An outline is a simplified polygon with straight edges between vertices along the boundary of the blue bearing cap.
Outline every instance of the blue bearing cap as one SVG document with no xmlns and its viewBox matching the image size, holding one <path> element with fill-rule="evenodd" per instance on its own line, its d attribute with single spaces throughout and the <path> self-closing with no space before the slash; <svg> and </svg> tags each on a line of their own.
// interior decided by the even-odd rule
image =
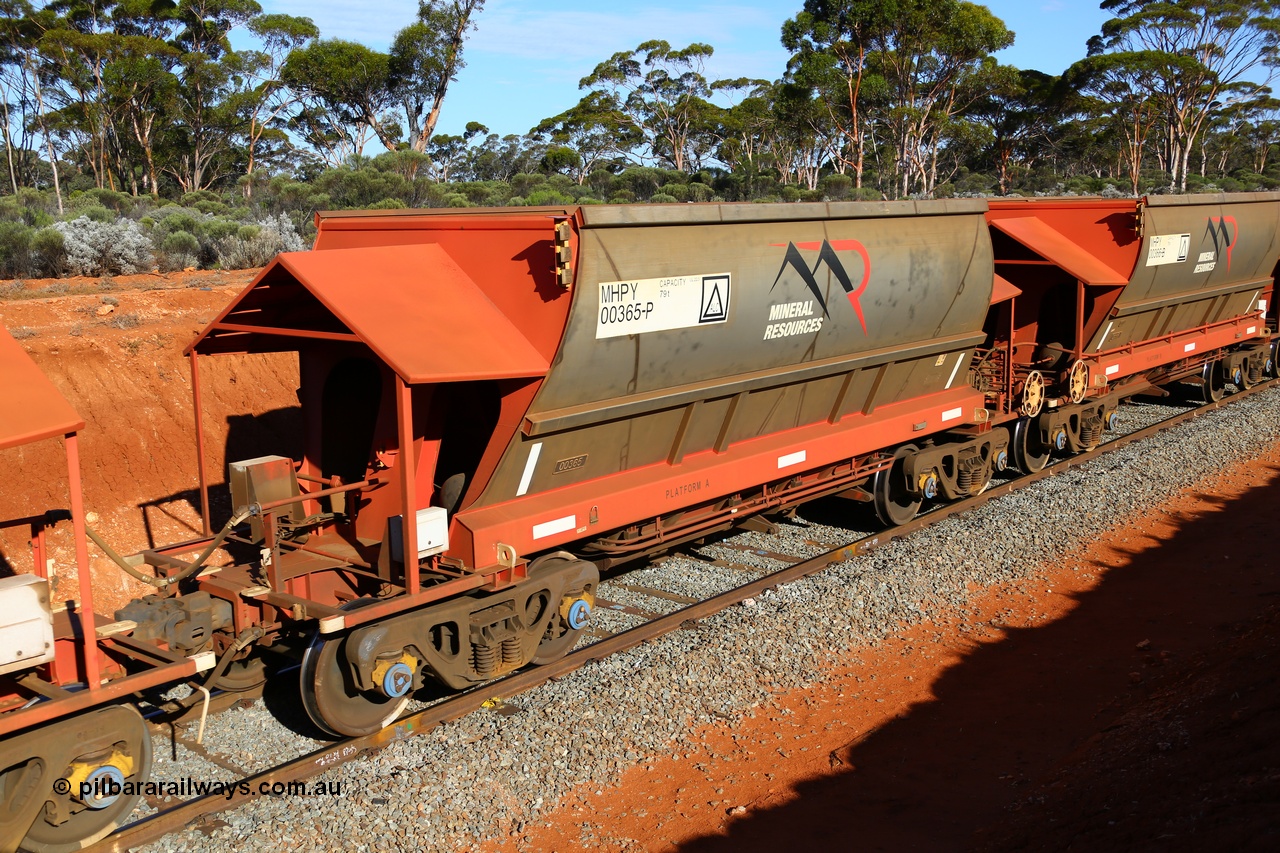
<svg viewBox="0 0 1280 853">
<path fill-rule="evenodd" d="M 402 661 L 398 661 L 389 667 L 383 677 L 382 689 L 385 694 L 392 698 L 400 698 L 407 694 L 412 687 L 413 679 L 413 672 L 408 665 Z"/>
<path fill-rule="evenodd" d="M 124 778 L 123 773 L 113 765 L 104 765 L 93 770 L 84 780 L 81 799 L 87 807 L 95 810 L 105 808 L 115 803 L 119 798 L 123 790 Z"/>
<path fill-rule="evenodd" d="M 584 599 L 577 599 L 571 605 L 568 612 L 568 623 L 570 628 L 574 630 L 578 630 L 584 627 L 588 622 L 590 617 L 591 609 L 590 603 Z"/>
</svg>

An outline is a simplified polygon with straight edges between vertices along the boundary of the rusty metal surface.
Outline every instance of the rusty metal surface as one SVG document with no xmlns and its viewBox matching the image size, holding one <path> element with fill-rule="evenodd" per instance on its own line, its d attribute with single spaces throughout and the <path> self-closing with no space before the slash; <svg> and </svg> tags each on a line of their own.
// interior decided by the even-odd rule
<svg viewBox="0 0 1280 853">
<path fill-rule="evenodd" d="M 581 219 L 588 228 L 622 226 L 727 223 L 791 222 L 842 219 L 869 219 L 895 217 L 983 213 L 987 208 L 985 199 L 943 199 L 894 202 L 821 202 L 760 204 L 742 203 L 719 203 L 650 205 L 593 205 L 580 208 Z"/>
<path fill-rule="evenodd" d="M 82 430 L 85 423 L 20 345 L 4 327 L 0 326 L 0 448 L 11 447 Z"/>
<path fill-rule="evenodd" d="M 974 347 L 984 339 L 982 329 L 992 294 L 992 254 L 981 203 L 907 203 L 844 205 L 739 205 L 670 206 L 656 211 L 584 207 L 573 308 L 553 367 L 475 508 L 479 508 L 649 466 L 665 466 L 673 480 L 692 480 L 682 461 L 707 451 L 731 456 L 737 446 L 792 430 L 826 424 L 832 433 L 855 428 L 843 417 L 964 386 Z M 672 293 L 682 287 L 695 292 L 681 314 Z M 758 482 L 778 475 L 773 460 L 754 475 Z M 614 320 L 618 309 L 642 311 L 640 319 Z M 890 444 L 917 436 L 911 427 L 886 439 Z M 728 479 L 712 477 L 709 489 L 730 488 Z"/>
<path fill-rule="evenodd" d="M 573 306 L 555 367 L 530 410 L 534 413 L 734 376 L 981 331 L 991 292 L 991 250 L 983 217 L 977 212 L 953 215 L 595 228 L 584 227 Z M 725 275 L 720 314 L 710 297 L 711 281 L 701 284 L 707 313 L 671 314 L 677 328 L 615 335 L 617 323 L 600 321 L 601 310 L 635 304 L 642 310 L 664 311 L 661 280 Z M 639 283 L 638 297 L 618 293 L 609 282 Z M 792 324 L 767 337 L 771 325 Z"/>
<path fill-rule="evenodd" d="M 287 332 L 313 333 L 322 339 L 342 340 L 354 334 L 409 384 L 541 376 L 547 370 L 547 362 L 443 249 L 434 245 L 355 248 L 322 252 L 282 253 L 203 331 L 190 348 L 198 353 L 234 349 L 249 328 L 265 326 L 267 330 L 252 337 L 285 338 L 280 349 L 297 349 Z M 307 293 L 319 304 L 310 306 Z"/>
<path fill-rule="evenodd" d="M 1034 475 L 1028 475 L 989 489 L 980 495 L 945 505 L 900 527 L 860 539 L 816 557 L 795 564 L 734 589 L 591 644 L 554 663 L 517 672 L 414 713 L 371 735 L 342 741 L 267 771 L 248 777 L 247 786 L 228 796 L 213 794 L 191 800 L 130 825 L 88 849 L 122 853 L 176 831 L 201 818 L 249 803 L 253 798 L 241 790 L 258 789 L 258 785 L 308 779 L 395 742 L 432 731 L 440 725 L 478 710 L 494 697 L 510 697 L 611 655 L 639 646 L 649 640 L 678 629 L 691 620 L 703 619 L 768 589 L 818 573 L 836 563 L 858 556 L 945 518 L 972 510 L 987 502 L 1165 430 L 1179 422 L 1280 384 L 1280 380 L 1270 380 L 1216 404 L 1203 406 L 1106 443 L 1094 451 L 1058 461 Z"/>
<path fill-rule="evenodd" d="M 1131 282 L 1117 304 L 1120 309 L 1130 304 L 1180 294 L 1192 295 L 1200 292 L 1233 286 L 1244 287 L 1270 276 L 1275 266 L 1277 254 L 1277 229 L 1280 224 L 1280 193 L 1245 197 L 1190 197 L 1149 199 L 1143 210 L 1143 242 Z M 1186 234 L 1186 253 L 1181 260 L 1159 263 L 1157 240 Z"/>
<path fill-rule="evenodd" d="M 1148 199 L 1142 210 L 1142 240 L 1130 284 L 1120 293 L 1107 321 L 1090 330 L 1088 350 L 1107 350 L 1252 313 L 1273 287 L 1271 279 L 1280 245 L 1280 194 L 1250 194 L 1236 197 L 1212 196 L 1166 197 Z"/>
</svg>

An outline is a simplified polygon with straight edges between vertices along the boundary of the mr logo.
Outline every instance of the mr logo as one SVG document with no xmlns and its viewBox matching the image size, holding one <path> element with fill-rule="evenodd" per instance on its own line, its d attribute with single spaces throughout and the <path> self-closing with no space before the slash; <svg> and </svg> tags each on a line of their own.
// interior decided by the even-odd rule
<svg viewBox="0 0 1280 853">
<path fill-rule="evenodd" d="M 1230 271 L 1232 250 L 1238 237 L 1238 227 L 1236 219 L 1230 216 L 1223 216 L 1215 219 L 1211 217 L 1207 220 L 1206 229 L 1206 234 L 1212 241 L 1215 247 L 1216 256 L 1221 257 L 1224 250 L 1227 261 L 1227 270 Z"/>
<path fill-rule="evenodd" d="M 821 306 L 825 316 L 830 317 L 823 293 L 817 279 L 818 270 L 825 264 L 831 274 L 839 282 L 854 310 L 865 336 L 867 328 L 860 300 L 869 282 L 871 274 L 871 263 L 867 250 L 859 240 L 824 240 L 820 242 L 788 243 L 782 265 L 770 290 L 774 289 L 788 268 L 793 269 L 801 278 Z M 843 264 L 839 252 L 855 252 L 860 257 L 862 265 L 862 278 L 856 289 Z M 816 262 L 811 269 L 800 251 L 819 251 Z"/>
</svg>

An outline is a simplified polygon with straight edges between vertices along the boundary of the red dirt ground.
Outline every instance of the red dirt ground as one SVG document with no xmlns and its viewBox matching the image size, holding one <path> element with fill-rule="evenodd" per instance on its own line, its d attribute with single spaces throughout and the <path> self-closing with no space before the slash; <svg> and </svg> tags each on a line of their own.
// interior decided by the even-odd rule
<svg viewBox="0 0 1280 853">
<path fill-rule="evenodd" d="M 1280 849 L 1280 577 L 1275 556 L 1274 519 L 1280 504 L 1279 445 L 1258 461 L 1230 470 L 1065 560 L 1037 581 L 989 591 L 949 623 L 919 625 L 873 648 L 853 650 L 847 666 L 827 674 L 816 689 L 785 693 L 735 729 L 722 725 L 690 733 L 686 746 L 695 758 L 658 760 L 629 770 L 618 788 L 576 791 L 548 817 L 490 848 L 511 851 L 771 851 L 786 850 L 929 851 L 962 850 L 1203 851 Z"/>
<path fill-rule="evenodd" d="M 0 300 L 0 322 L 15 335 L 87 423 L 80 438 L 86 507 L 99 518 L 91 523 L 121 554 L 192 537 L 199 529 L 199 514 L 193 503 L 197 479 L 190 369 L 182 350 L 257 272 L 247 271 L 116 277 L 106 290 L 94 279 L 27 282 L 25 296 L 49 286 L 68 286 L 74 295 Z M 202 360 L 201 378 L 205 390 L 209 472 L 212 483 L 224 481 L 226 457 L 246 458 L 273 446 L 286 454 L 296 445 L 296 356 L 231 357 Z M 0 452 L 0 521 L 68 506 L 65 459 L 61 441 L 56 439 Z M 103 557 L 93 560 L 101 612 L 108 612 L 138 592 L 138 587 Z M 68 525 L 63 524 L 52 536 L 59 599 L 75 595 L 75 567 Z M 0 530 L 0 570 L 31 571 L 31 558 L 24 530 Z M 113 307 L 103 302 L 107 296 L 118 301 Z"/>
</svg>

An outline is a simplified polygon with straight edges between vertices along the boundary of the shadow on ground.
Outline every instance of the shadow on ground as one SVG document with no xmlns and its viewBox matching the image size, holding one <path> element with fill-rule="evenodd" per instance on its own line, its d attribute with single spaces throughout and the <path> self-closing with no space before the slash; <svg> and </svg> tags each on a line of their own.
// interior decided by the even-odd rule
<svg viewBox="0 0 1280 853">
<path fill-rule="evenodd" d="M 909 851 L 989 849 L 1164 850 L 1280 849 L 1280 720 L 1275 658 L 1260 653 L 1247 697 L 1227 688 L 1224 700 L 1273 710 L 1245 715 L 1267 729 L 1253 736 L 1250 755 L 1222 756 L 1224 736 L 1189 737 L 1185 749 L 1123 721 L 1170 690 L 1171 679 L 1187 679 L 1187 668 L 1195 660 L 1242 660 L 1230 645 L 1247 628 L 1274 634 L 1280 590 L 1274 519 L 1280 507 L 1280 478 L 1273 469 L 1268 483 L 1231 499 L 1205 494 L 1202 510 L 1177 522 L 1171 539 L 1121 542 L 1119 565 L 1080 566 L 1104 575 L 1097 587 L 1078 596 L 1075 610 L 1056 622 L 1033 628 L 1006 628 L 1005 639 L 977 646 L 933 684 L 934 698 L 834 753 L 836 774 L 800 784 L 787 804 L 754 810 L 728 824 L 723 834 L 694 839 L 682 851 L 842 850 Z M 1092 780 L 1076 771 L 1093 765 L 1092 751 L 1109 730 L 1124 726 L 1135 742 L 1111 749 Z M 1237 785 L 1269 785 L 1261 796 L 1208 798 L 1206 783 L 1231 791 Z M 1065 789 L 1045 785 L 1071 767 L 1077 782 Z M 1189 726 L 1195 712 L 1174 706 L 1174 728 Z M 1177 762 L 1150 757 L 1164 749 Z M 1206 679 L 1220 672 L 1205 665 Z"/>
</svg>

